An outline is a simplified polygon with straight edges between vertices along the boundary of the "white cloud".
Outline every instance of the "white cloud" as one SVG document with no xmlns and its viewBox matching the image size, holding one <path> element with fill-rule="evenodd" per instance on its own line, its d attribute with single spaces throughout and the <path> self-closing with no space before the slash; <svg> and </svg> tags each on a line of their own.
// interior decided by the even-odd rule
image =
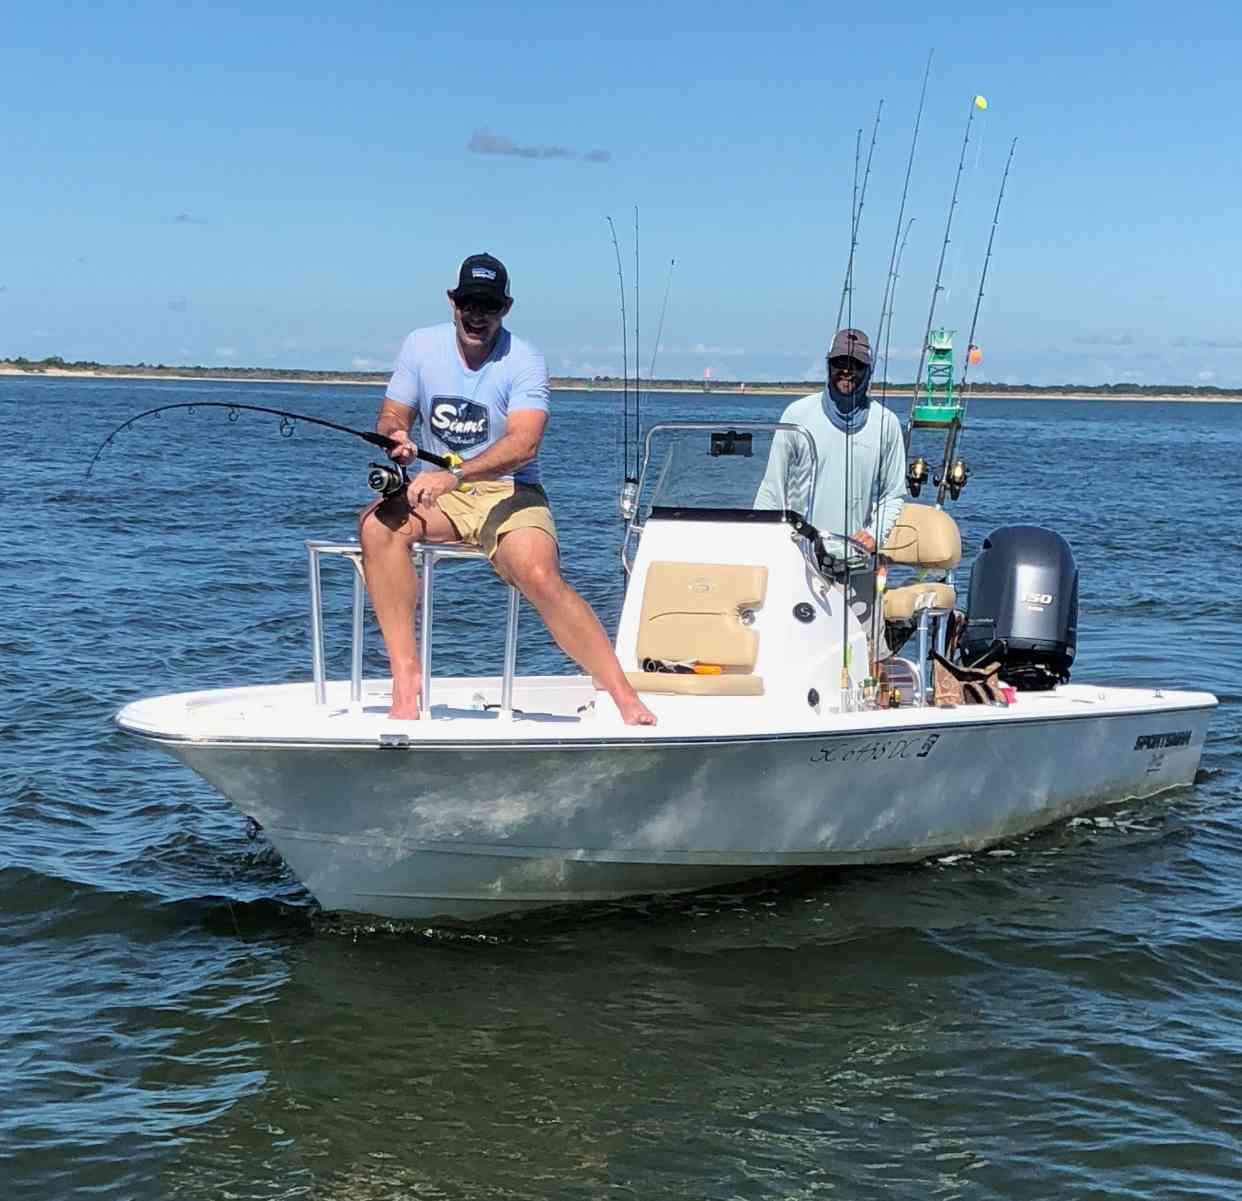
<svg viewBox="0 0 1242 1201">
<path fill-rule="evenodd" d="M 1210 383 L 1215 380 L 1217 374 L 1215 370 L 1210 368 L 1204 368 L 1198 372 L 1196 377 L 1200 383 Z"/>
<path fill-rule="evenodd" d="M 215 355 L 219 358 L 236 358 L 238 355 L 238 350 L 233 347 L 221 347 L 215 349 Z"/>
<path fill-rule="evenodd" d="M 1090 345 L 1123 348 L 1135 345 L 1135 337 L 1128 332 L 1117 333 L 1108 331 L 1093 331 L 1073 337 L 1074 343 L 1081 345 Z"/>
<path fill-rule="evenodd" d="M 351 360 L 351 366 L 353 370 L 360 371 L 382 370 L 391 365 L 382 360 L 366 356 L 358 355 Z"/>
<path fill-rule="evenodd" d="M 591 379 L 597 376 L 619 377 L 620 371 L 619 363 L 614 365 L 586 360 L 574 359 L 564 355 L 559 361 L 559 370 L 557 374 L 566 377 Z"/>
<path fill-rule="evenodd" d="M 585 151 L 562 146 L 548 145 L 519 144 L 506 135 L 495 133 L 485 127 L 473 133 L 466 146 L 469 151 L 476 154 L 515 156 L 530 159 L 572 159 L 593 162 L 608 162 L 612 155 L 607 149 L 596 149 Z"/>
<path fill-rule="evenodd" d="M 723 357 L 739 357 L 747 354 L 743 347 L 729 347 L 715 346 L 697 343 L 688 352 L 671 348 L 665 353 L 690 353 Z"/>
</svg>

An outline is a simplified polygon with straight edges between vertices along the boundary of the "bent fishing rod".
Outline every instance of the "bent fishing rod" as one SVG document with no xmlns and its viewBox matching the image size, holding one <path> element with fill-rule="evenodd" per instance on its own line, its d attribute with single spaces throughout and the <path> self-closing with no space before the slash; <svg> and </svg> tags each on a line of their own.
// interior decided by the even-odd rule
<svg viewBox="0 0 1242 1201">
<path fill-rule="evenodd" d="M 187 409 L 191 413 L 200 408 L 222 408 L 228 410 L 229 423 L 237 423 L 241 411 L 257 412 L 281 417 L 279 430 L 282 437 L 292 437 L 296 420 L 305 422 L 359 438 L 389 454 L 401 444 L 384 434 L 356 429 L 326 419 L 279 409 L 237 402 L 197 401 L 164 405 L 146 410 L 128 419 L 110 432 L 94 453 L 83 478 L 89 478 L 102 453 L 118 435 L 144 418 L 172 410 Z M 395 464 L 372 464 L 367 484 L 386 498 L 401 490 L 408 482 L 404 466 Z M 415 447 L 415 458 L 446 470 L 460 466 L 463 460 L 456 453 L 443 456 Z"/>
</svg>

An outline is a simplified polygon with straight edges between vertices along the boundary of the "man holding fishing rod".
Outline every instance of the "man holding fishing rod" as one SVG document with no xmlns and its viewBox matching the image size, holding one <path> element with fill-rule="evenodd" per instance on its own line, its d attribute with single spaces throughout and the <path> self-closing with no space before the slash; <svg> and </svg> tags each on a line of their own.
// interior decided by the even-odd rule
<svg viewBox="0 0 1242 1201">
<path fill-rule="evenodd" d="M 827 387 L 789 404 L 779 421 L 803 426 L 814 440 L 819 468 L 819 481 L 809 481 L 809 467 L 798 454 L 800 439 L 780 433 L 774 437 L 765 474 L 754 503 L 757 508 L 788 508 L 790 496 L 814 496 L 814 507 L 807 519 L 825 535 L 849 531 L 853 548 L 838 536 L 825 548 L 849 579 L 849 604 L 869 634 L 875 660 L 889 656 L 882 621 L 875 620 L 876 588 L 872 563 L 854 568 L 848 561 L 856 551 L 872 555 L 888 536 L 907 498 L 904 436 L 898 418 L 883 405 L 871 406 L 868 391 L 872 370 L 872 352 L 866 333 L 848 328 L 836 332 L 828 354 Z"/>
<path fill-rule="evenodd" d="M 376 422 L 376 431 L 397 443 L 388 456 L 403 466 L 415 461 L 418 449 L 409 434 L 413 420 L 420 419 L 422 447 L 449 459 L 449 469 L 422 469 L 405 489 L 366 508 L 359 523 L 365 578 L 388 652 L 393 680 L 391 718 L 418 719 L 421 670 L 414 630 L 418 583 L 409 548 L 413 542 L 464 542 L 483 548 L 500 576 L 517 587 L 538 612 L 558 645 L 610 694 L 627 725 L 655 725 L 655 718 L 628 682 L 605 631 L 591 608 L 561 576 L 555 525 L 540 480 L 537 455 L 549 416 L 547 372 L 543 356 L 533 345 L 511 335 L 501 324 L 513 305 L 505 265 L 489 254 L 471 255 L 461 264 L 457 286 L 448 292 L 453 322 L 415 330 L 404 341 Z"/>
</svg>

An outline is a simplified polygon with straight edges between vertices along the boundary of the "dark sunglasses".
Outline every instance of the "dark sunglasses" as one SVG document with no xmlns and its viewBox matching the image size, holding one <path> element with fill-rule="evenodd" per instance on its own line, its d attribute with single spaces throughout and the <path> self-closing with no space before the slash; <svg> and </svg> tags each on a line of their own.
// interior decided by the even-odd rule
<svg viewBox="0 0 1242 1201">
<path fill-rule="evenodd" d="M 832 370 L 838 372 L 849 372 L 853 374 L 860 374 L 865 370 L 865 366 L 853 359 L 846 357 L 838 357 L 830 360 L 829 365 Z"/>
<path fill-rule="evenodd" d="M 464 299 L 453 298 L 457 308 L 464 311 L 470 310 L 477 311 L 490 315 L 495 315 L 503 311 L 506 303 L 498 300 L 473 297 Z"/>
</svg>

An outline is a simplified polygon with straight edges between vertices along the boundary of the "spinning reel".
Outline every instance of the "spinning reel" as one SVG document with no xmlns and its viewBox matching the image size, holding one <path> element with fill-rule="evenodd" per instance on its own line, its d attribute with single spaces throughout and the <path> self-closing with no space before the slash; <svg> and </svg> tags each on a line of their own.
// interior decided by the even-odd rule
<svg viewBox="0 0 1242 1201">
<path fill-rule="evenodd" d="M 939 469 L 931 482 L 937 488 L 944 482 L 948 492 L 953 500 L 957 500 L 969 477 L 969 466 L 966 460 L 957 456 L 948 464 L 947 469 Z M 920 456 L 910 460 L 907 468 L 906 483 L 912 497 L 917 498 L 929 479 L 930 468 L 926 459 Z"/>
<path fill-rule="evenodd" d="M 367 479 L 368 487 L 374 491 L 378 492 L 386 499 L 403 491 L 410 481 L 404 467 L 393 463 L 371 463 Z"/>
</svg>

